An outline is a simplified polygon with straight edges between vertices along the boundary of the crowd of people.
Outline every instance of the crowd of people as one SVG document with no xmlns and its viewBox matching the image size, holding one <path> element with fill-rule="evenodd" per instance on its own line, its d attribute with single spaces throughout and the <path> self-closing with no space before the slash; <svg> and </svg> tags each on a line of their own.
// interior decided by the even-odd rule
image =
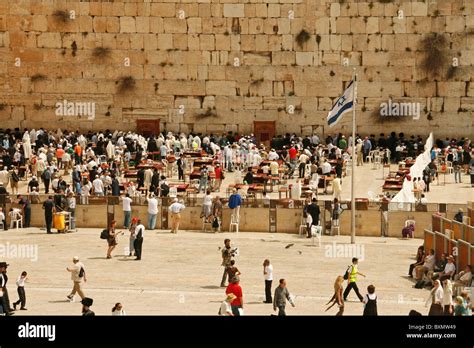
<svg viewBox="0 0 474 348">
<path fill-rule="evenodd" d="M 235 173 L 236 181 L 251 185 L 254 179 L 251 168 L 262 165 L 262 172 L 270 176 L 272 184 L 279 181 L 282 170 L 287 179 L 295 180 L 291 188 L 293 198 L 301 199 L 301 187 L 304 181 L 319 185 L 319 175 L 333 175 L 333 225 L 338 226 L 342 210 L 340 206 L 344 170 L 351 160 L 351 149 L 355 146 L 357 166 L 363 165 L 373 149 L 384 149 L 383 163 L 397 163 L 408 156 L 414 158 L 423 151 L 423 139 L 418 136 L 405 137 L 403 133 L 380 134 L 378 141 L 374 135 L 350 137 L 338 134 L 321 139 L 316 134 L 302 137 L 288 134 L 273 138 L 269 147 L 257 143 L 255 135 L 245 136 L 230 132 L 226 134 L 174 134 L 170 132 L 148 137 L 131 132 L 110 131 L 96 132 L 47 131 L 42 129 L 0 130 L 0 154 L 2 162 L 0 173 L 0 206 L 5 204 L 5 196 L 15 195 L 19 207 L 10 211 L 11 221 L 18 213 L 25 217 L 23 227 L 30 227 L 31 203 L 39 203 L 39 193 L 44 192 L 49 197 L 43 203 L 47 233 L 51 233 L 53 214 L 58 210 L 68 211 L 74 218 L 76 204 L 87 204 L 91 196 L 121 196 L 124 215 L 123 227 L 130 232 L 129 255 L 141 260 L 145 231 L 155 229 L 159 205 L 156 197 L 171 197 L 173 202 L 169 206 L 172 233 L 178 233 L 182 211 L 187 207 L 173 194 L 170 181 L 183 182 L 189 174 L 188 152 L 193 151 L 212 158 L 212 165 L 200 165 L 196 188 L 203 198 L 201 217 L 217 232 L 221 228 L 223 203 L 219 196 L 222 182 L 227 173 Z M 432 253 L 421 250 L 416 263 L 410 266 L 410 273 L 425 286 L 428 281 L 432 287 L 430 313 L 440 312 L 439 305 L 452 307 L 442 307 L 443 313 L 468 315 L 471 303 L 464 290 L 456 297 L 456 291 L 472 280 L 472 266 L 468 267 L 454 276 L 453 259 L 449 256 L 437 263 Z M 443 165 L 452 167 L 456 183 L 462 181 L 462 173 L 469 175 L 474 186 L 474 164 L 472 144 L 468 138 L 437 140 L 431 152 L 432 161 L 418 181 L 424 191 L 429 191 L 429 184 L 438 171 L 436 159 L 444 157 Z M 242 275 L 236 266 L 237 249 L 231 247 L 230 240 L 226 239 L 222 254 L 224 270 L 221 286 L 226 288 L 226 298 L 219 311 L 220 315 L 243 315 L 244 302 L 240 279 Z M 345 274 L 337 277 L 334 287 L 334 295 L 328 303 L 339 307 L 338 315 L 342 315 L 349 292 L 354 290 L 359 300 L 364 303 L 363 315 L 377 315 L 377 298 L 374 285 L 369 285 L 364 297 L 357 286 L 357 276 L 366 276 L 358 271 L 358 260 L 354 258 Z M 280 279 L 272 295 L 273 267 L 266 258 L 263 267 L 265 303 L 271 303 L 280 316 L 286 315 L 285 308 L 287 301 L 294 306 L 295 302 L 287 287 L 286 279 Z M 73 282 L 73 288 L 67 298 L 72 301 L 77 293 L 82 298 L 84 315 L 94 315 L 90 309 L 93 300 L 84 296 L 82 284 L 87 281 L 84 265 L 74 256 L 73 266 L 67 268 Z M 26 297 L 24 290 L 27 273 L 23 271 L 17 282 L 19 299 L 11 308 L 6 289 L 6 263 L 0 263 L 2 304 L 3 313 L 11 313 L 19 305 L 25 310 Z M 304 205 L 304 216 L 307 226 L 308 238 L 312 237 L 312 228 L 320 225 L 320 211 L 316 197 L 308 197 Z M 111 259 L 117 243 L 116 221 L 112 221 L 100 236 L 107 241 L 107 259 Z M 143 196 L 148 206 L 146 224 L 132 215 L 133 197 Z M 228 206 L 232 211 L 233 221 L 238 223 L 242 196 L 235 188 L 229 198 Z M 145 160 L 155 160 L 161 164 L 161 168 L 138 168 L 135 180 L 126 179 L 125 173 Z M 18 183 L 22 179 L 27 179 L 26 192 L 20 192 Z M 6 229 L 6 213 L 0 207 L 0 219 Z M 111 312 L 124 313 L 122 305 L 118 302 Z M 343 284 L 346 279 L 348 284 L 344 290 Z M 406 231 L 411 237 L 414 231 Z"/>
</svg>

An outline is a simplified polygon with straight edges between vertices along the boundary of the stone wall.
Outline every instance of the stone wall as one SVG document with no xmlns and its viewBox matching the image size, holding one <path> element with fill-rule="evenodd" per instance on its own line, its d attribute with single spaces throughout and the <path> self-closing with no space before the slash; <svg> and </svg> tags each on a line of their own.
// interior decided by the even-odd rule
<svg viewBox="0 0 474 348">
<path fill-rule="evenodd" d="M 160 118 L 162 130 L 210 132 L 227 131 L 252 132 L 255 120 L 275 120 L 278 132 L 310 133 L 314 128 L 327 133 L 326 118 L 328 110 L 351 78 L 353 67 L 357 68 L 359 80 L 358 131 L 363 133 L 395 130 L 418 134 L 473 135 L 474 86 L 472 82 L 474 57 L 474 2 L 470 0 L 411 1 L 397 0 L 383 5 L 380 1 L 331 0 L 165 0 L 153 2 L 2 1 L 0 5 L 0 127 L 32 127 L 97 129 L 114 128 L 135 130 L 137 119 Z M 444 60 L 437 73 L 426 73 L 423 62 L 426 52 L 422 50 L 421 41 L 432 32 L 444 33 L 447 43 L 441 55 Z M 378 114 L 379 104 L 389 99 L 421 103 L 421 118 L 382 119 Z M 56 116 L 55 103 L 63 100 L 95 103 L 95 120 L 88 120 L 87 116 Z M 120 78 L 132 75 L 135 89 L 120 90 Z M 330 131 L 350 132 L 351 116 Z M 459 66 L 450 70 L 454 57 Z"/>
</svg>

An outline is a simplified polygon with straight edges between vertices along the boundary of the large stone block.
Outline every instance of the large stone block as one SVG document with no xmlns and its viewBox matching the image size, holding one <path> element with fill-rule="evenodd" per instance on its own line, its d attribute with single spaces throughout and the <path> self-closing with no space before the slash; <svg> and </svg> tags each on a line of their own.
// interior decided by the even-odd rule
<svg viewBox="0 0 474 348">
<path fill-rule="evenodd" d="M 206 83 L 203 81 L 178 81 L 164 80 L 159 82 L 159 88 L 156 94 L 163 95 L 182 95 L 186 96 L 191 95 L 206 95 Z"/>
<path fill-rule="evenodd" d="M 176 15 L 176 7 L 175 3 L 152 3 L 151 6 L 151 14 L 152 16 L 165 17 L 175 17 Z"/>
<path fill-rule="evenodd" d="M 123 33 L 132 33 L 136 32 L 136 28 L 135 19 L 134 17 L 123 16 L 125 17 L 120 17 L 120 32 Z"/>
<path fill-rule="evenodd" d="M 296 52 L 296 64 L 300 66 L 309 66 L 313 65 L 313 59 L 314 55 L 313 52 Z"/>
<path fill-rule="evenodd" d="M 177 18 L 164 18 L 163 22 L 164 24 L 164 32 L 167 33 L 187 33 L 187 25 L 186 20 Z"/>
<path fill-rule="evenodd" d="M 61 37 L 59 33 L 51 33 L 47 32 L 49 33 L 43 33 L 39 35 L 38 34 L 37 41 L 38 47 L 47 48 L 60 48 L 61 46 Z"/>
<path fill-rule="evenodd" d="M 224 4 L 223 13 L 224 13 L 224 17 L 245 17 L 244 6 L 244 4 Z"/>
<path fill-rule="evenodd" d="M 272 65 L 290 65 L 295 64 L 295 52 L 272 52 Z"/>
<path fill-rule="evenodd" d="M 427 13 L 428 9 L 427 3 L 423 2 L 413 2 L 411 3 L 412 11 L 412 16 L 415 16 L 426 17 L 428 12 Z"/>
<path fill-rule="evenodd" d="M 157 36 L 158 44 L 158 48 L 161 49 L 172 49 L 173 47 L 173 45 L 172 34 L 158 34 Z"/>
<path fill-rule="evenodd" d="M 235 85 L 235 81 L 214 81 L 210 80 L 205 82 L 205 90 L 206 94 L 215 95 L 224 95 L 231 96 L 236 95 Z"/>
</svg>

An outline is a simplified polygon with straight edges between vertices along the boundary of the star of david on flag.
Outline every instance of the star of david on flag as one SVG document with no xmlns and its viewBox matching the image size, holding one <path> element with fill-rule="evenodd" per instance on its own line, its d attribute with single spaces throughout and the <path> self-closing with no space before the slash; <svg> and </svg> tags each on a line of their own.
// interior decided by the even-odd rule
<svg viewBox="0 0 474 348">
<path fill-rule="evenodd" d="M 328 114 L 327 119 L 328 125 L 331 127 L 335 125 L 342 117 L 344 113 L 351 111 L 354 106 L 353 93 L 354 88 L 355 90 L 355 84 L 353 80 L 352 80 L 347 87 L 342 96 L 338 98 L 332 107 Z"/>
</svg>

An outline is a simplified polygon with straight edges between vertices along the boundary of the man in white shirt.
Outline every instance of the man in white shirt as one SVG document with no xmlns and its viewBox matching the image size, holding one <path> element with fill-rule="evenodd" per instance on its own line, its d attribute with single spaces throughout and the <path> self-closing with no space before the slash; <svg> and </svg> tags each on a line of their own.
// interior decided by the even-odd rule
<svg viewBox="0 0 474 348">
<path fill-rule="evenodd" d="M 180 218 L 181 220 L 180 212 L 185 209 L 185 207 L 182 203 L 178 202 L 178 198 L 174 198 L 173 202 L 169 207 L 169 209 L 171 217 L 171 233 L 177 233 L 179 228 Z"/>
<path fill-rule="evenodd" d="M 322 173 L 322 175 L 330 175 L 332 168 L 329 162 L 325 159 L 324 162 L 321 167 Z"/>
<path fill-rule="evenodd" d="M 279 158 L 279 156 L 274 149 L 271 149 L 270 153 L 269 151 L 268 160 L 271 161 L 278 160 Z"/>
<path fill-rule="evenodd" d="M 220 316 L 234 316 L 233 312 L 232 311 L 231 302 L 235 300 L 237 298 L 233 293 L 229 293 L 227 296 L 226 300 L 223 301 L 220 308 L 219 313 Z"/>
<path fill-rule="evenodd" d="M 456 267 L 454 263 L 454 257 L 450 255 L 447 259 L 448 262 L 447 262 L 443 271 L 443 272 L 434 273 L 432 277 L 433 281 L 438 279 L 442 282 L 447 279 L 451 279 L 454 275 L 456 270 Z"/>
<path fill-rule="evenodd" d="M 10 176 L 8 171 L 5 165 L 2 170 L 0 172 L 0 183 L 1 181 L 6 188 L 9 182 L 9 178 Z"/>
<path fill-rule="evenodd" d="M 137 225 L 135 229 L 134 236 L 135 238 L 134 243 L 134 247 L 136 258 L 135 260 L 141 260 L 142 252 L 142 247 L 145 229 L 145 228 L 140 219 L 137 221 Z"/>
<path fill-rule="evenodd" d="M 265 293 L 266 299 L 263 303 L 273 303 L 271 292 L 271 288 L 273 279 L 273 267 L 268 259 L 265 259 L 263 265 L 264 269 L 263 274 L 264 272 L 265 286 Z"/>
<path fill-rule="evenodd" d="M 299 157 L 298 161 L 299 163 L 299 178 L 304 178 L 305 176 L 305 170 L 307 162 L 309 161 L 309 156 L 304 153 L 302 153 Z"/>
<path fill-rule="evenodd" d="M 69 301 L 73 302 L 76 291 L 81 298 L 82 299 L 86 298 L 82 290 L 82 281 L 87 282 L 86 273 L 83 264 L 79 260 L 79 259 L 76 255 L 73 259 L 73 266 L 65 269 L 71 273 L 71 279 L 73 282 L 73 288 L 71 292 L 67 297 Z"/>
<path fill-rule="evenodd" d="M 130 227 L 131 217 L 131 207 L 132 199 L 131 199 L 129 194 L 127 192 L 126 194 L 122 201 L 122 205 L 124 216 L 124 228 L 128 229 Z"/>
<path fill-rule="evenodd" d="M 148 227 L 151 231 L 155 229 L 156 221 L 156 217 L 158 213 L 158 202 L 153 193 L 150 193 L 148 199 L 147 197 L 148 207 Z"/>
<path fill-rule="evenodd" d="M 104 186 L 102 181 L 98 176 L 92 183 L 95 195 L 100 196 L 104 196 Z"/>
</svg>

